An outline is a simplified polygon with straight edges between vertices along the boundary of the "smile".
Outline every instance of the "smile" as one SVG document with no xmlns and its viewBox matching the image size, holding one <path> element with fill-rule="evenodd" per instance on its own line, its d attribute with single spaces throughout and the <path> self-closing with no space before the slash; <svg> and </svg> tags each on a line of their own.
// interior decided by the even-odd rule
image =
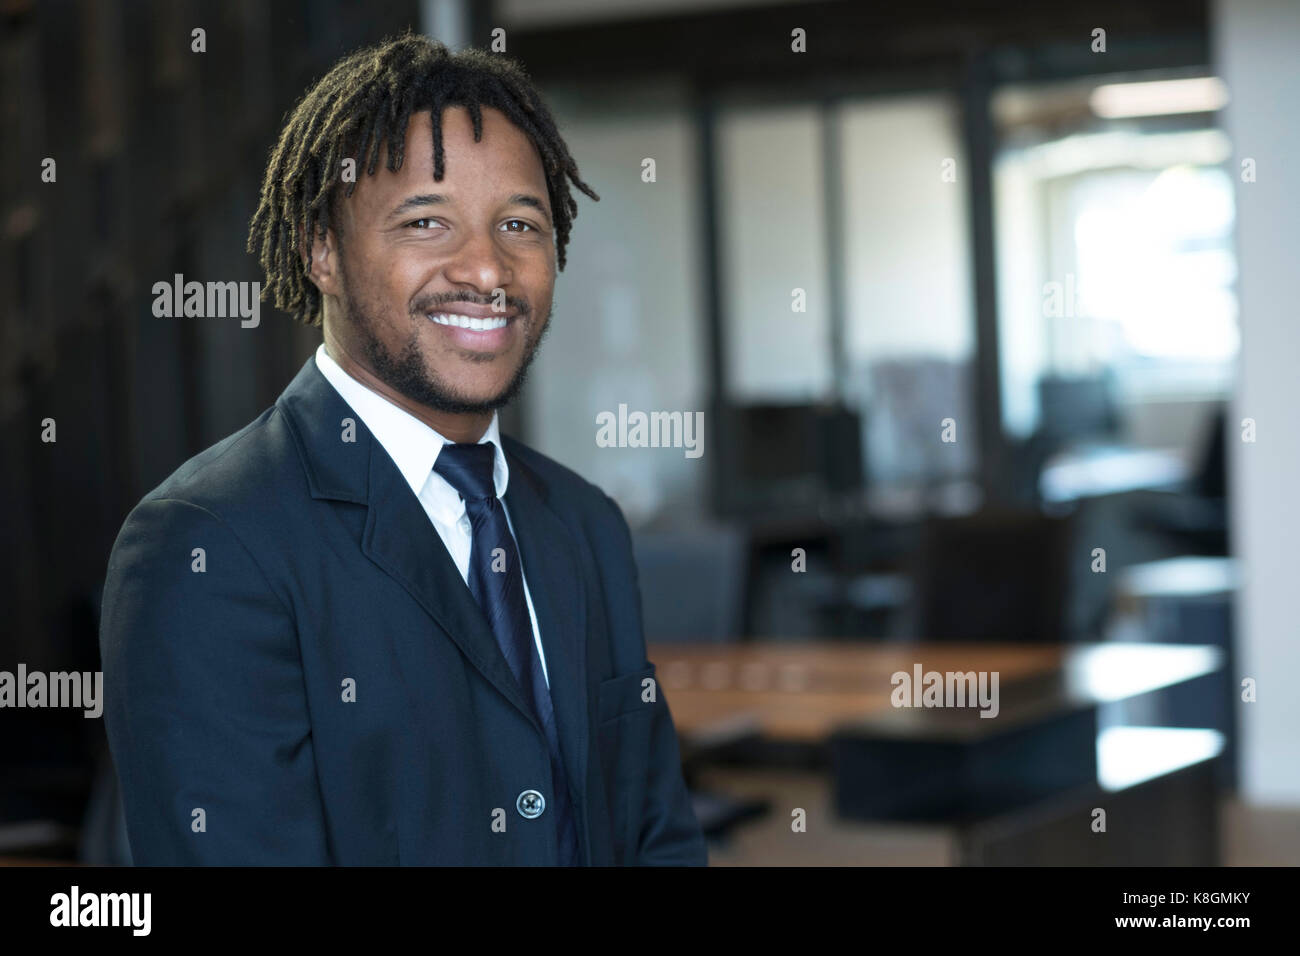
<svg viewBox="0 0 1300 956">
<path fill-rule="evenodd" d="M 503 328 L 509 323 L 510 317 L 505 316 L 485 318 L 472 317 L 453 313 L 438 313 L 429 315 L 430 319 L 438 324 L 476 331 L 491 331 Z"/>
</svg>

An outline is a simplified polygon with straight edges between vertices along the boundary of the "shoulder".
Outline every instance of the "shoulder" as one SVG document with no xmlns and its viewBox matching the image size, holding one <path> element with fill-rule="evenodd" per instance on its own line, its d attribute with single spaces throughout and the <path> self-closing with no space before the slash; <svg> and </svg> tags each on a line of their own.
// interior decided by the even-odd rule
<svg viewBox="0 0 1300 956">
<path fill-rule="evenodd" d="M 294 442 L 282 413 L 277 406 L 271 406 L 250 423 L 187 460 L 145 496 L 145 500 L 168 497 L 218 505 L 251 495 L 277 484 L 297 461 Z"/>
<path fill-rule="evenodd" d="M 186 461 L 134 506 L 124 520 L 113 545 L 106 570 L 103 597 L 104 635 L 112 635 L 123 626 L 145 631 L 170 626 L 176 615 L 189 614 L 215 600 L 223 600 L 222 620 L 235 620 L 237 614 L 266 611 L 278 614 L 288 606 L 288 598 L 269 569 L 276 553 L 275 541 L 299 538 L 303 519 L 288 503 L 309 494 L 292 436 L 280 410 L 274 405 L 249 424 Z"/>
<path fill-rule="evenodd" d="M 514 469 L 522 465 L 527 473 L 518 477 L 534 479 L 550 499 L 556 499 L 576 505 L 604 507 L 604 502 L 610 500 L 599 487 L 583 478 L 578 473 L 508 435 L 502 434 L 502 444 L 512 467 L 511 481 L 515 480 Z"/>
<path fill-rule="evenodd" d="M 272 406 L 247 425 L 187 460 L 142 498 L 126 518 L 124 529 L 150 515 L 156 523 L 162 516 L 181 526 L 214 523 L 225 525 L 238 536 L 281 522 L 286 516 L 286 503 L 308 491 L 289 425 L 278 406 Z"/>
<path fill-rule="evenodd" d="M 512 469 L 511 482 L 519 478 L 534 480 L 539 486 L 551 507 L 561 515 L 581 523 L 587 530 L 627 537 L 629 533 L 626 521 L 617 503 L 599 487 L 564 465 L 507 435 L 502 435 L 502 444 L 513 469 L 522 464 L 528 474 L 516 476 Z"/>
</svg>

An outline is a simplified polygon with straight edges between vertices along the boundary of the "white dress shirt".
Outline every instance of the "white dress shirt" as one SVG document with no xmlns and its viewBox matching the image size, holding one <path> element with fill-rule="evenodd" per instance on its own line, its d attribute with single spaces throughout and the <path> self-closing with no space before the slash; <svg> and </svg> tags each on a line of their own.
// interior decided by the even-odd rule
<svg viewBox="0 0 1300 956">
<path fill-rule="evenodd" d="M 472 542 L 471 523 L 458 491 L 433 469 L 442 446 L 449 441 L 431 427 L 352 377 L 335 362 L 322 343 L 315 353 L 316 366 L 362 421 L 392 460 L 417 498 L 467 585 Z M 512 535 L 514 531 L 503 497 L 506 491 L 509 473 L 499 434 L 498 416 L 494 411 L 489 427 L 478 443 L 492 442 L 495 448 L 494 475 L 495 489 Z M 536 646 L 548 687 L 549 681 L 539 627 L 520 557 L 521 577 Z"/>
</svg>

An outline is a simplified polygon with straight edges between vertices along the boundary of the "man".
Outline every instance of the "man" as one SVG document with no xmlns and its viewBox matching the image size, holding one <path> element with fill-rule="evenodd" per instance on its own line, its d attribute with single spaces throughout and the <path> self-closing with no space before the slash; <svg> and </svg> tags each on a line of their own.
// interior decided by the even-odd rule
<svg viewBox="0 0 1300 956">
<path fill-rule="evenodd" d="M 249 239 L 277 306 L 323 329 L 323 343 L 270 410 L 184 465 L 131 511 L 114 546 L 105 589 L 101 637 L 106 687 L 106 725 L 120 779 L 134 861 L 141 864 L 705 864 L 705 845 L 682 778 L 674 725 L 646 654 L 628 527 L 614 501 L 577 475 L 499 432 L 496 410 L 516 395 L 550 317 L 554 283 L 576 209 L 565 175 L 592 198 L 538 93 L 512 61 L 408 35 L 341 60 L 296 106 L 271 157 Z"/>
</svg>

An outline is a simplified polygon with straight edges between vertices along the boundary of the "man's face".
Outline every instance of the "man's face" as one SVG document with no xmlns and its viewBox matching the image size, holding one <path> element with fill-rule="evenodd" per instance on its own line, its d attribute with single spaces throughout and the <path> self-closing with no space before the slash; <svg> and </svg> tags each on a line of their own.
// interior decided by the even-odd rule
<svg viewBox="0 0 1300 956">
<path fill-rule="evenodd" d="M 337 263 L 339 300 L 345 313 L 337 333 L 353 359 L 365 364 L 378 379 L 413 402 L 448 413 L 484 412 L 513 399 L 549 321 L 556 270 L 554 233 L 546 181 L 540 156 L 529 138 L 496 109 L 482 108 L 482 140 L 475 143 L 469 112 L 454 106 L 443 113 L 444 178 L 433 179 L 431 113 L 413 114 L 407 129 L 403 165 L 397 173 L 388 172 L 384 154 L 373 177 L 359 167 L 355 192 L 340 202 L 342 237 Z"/>
</svg>

